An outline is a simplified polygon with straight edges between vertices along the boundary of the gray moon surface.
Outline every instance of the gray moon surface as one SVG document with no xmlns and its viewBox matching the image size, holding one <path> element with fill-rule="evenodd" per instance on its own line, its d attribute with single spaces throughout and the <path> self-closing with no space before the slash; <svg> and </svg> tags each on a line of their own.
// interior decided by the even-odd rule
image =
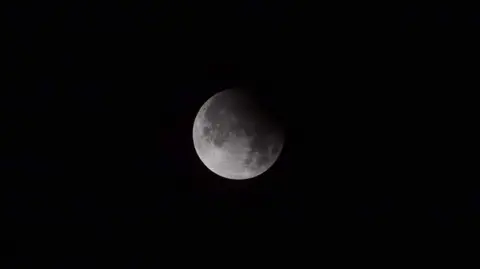
<svg viewBox="0 0 480 269">
<path fill-rule="evenodd" d="M 221 177 L 234 180 L 242 180 L 256 177 L 268 170 L 277 160 L 282 150 L 284 143 L 284 134 L 282 128 L 256 100 L 244 90 L 238 89 L 228 89 L 214 95 L 203 104 L 196 116 L 193 128 L 193 140 L 196 153 L 207 168 Z"/>
</svg>

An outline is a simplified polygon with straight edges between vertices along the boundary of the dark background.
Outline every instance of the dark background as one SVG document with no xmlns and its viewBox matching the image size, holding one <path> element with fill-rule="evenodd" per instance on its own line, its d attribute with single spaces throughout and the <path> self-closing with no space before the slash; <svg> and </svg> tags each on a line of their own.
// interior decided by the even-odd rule
<svg viewBox="0 0 480 269">
<path fill-rule="evenodd" d="M 227 254 L 234 255 L 229 264 L 244 260 L 255 254 L 264 257 L 273 253 L 272 261 L 309 254 L 322 260 L 384 243 L 398 244 L 398 238 L 418 238 L 460 225 L 468 227 L 478 220 L 480 200 L 477 178 L 467 172 L 474 151 L 467 141 L 473 130 L 473 93 L 478 89 L 472 77 L 478 70 L 475 39 L 480 25 L 480 14 L 474 7 L 440 4 L 320 4 L 316 6 L 282 1 L 250 1 L 219 3 L 176 1 L 136 1 L 131 3 L 101 0 L 9 4 L 6 15 L 8 29 L 4 36 L 7 71 L 0 97 L 0 164 L 4 232 L 9 266 L 35 267 L 46 262 L 48 268 L 93 268 L 101 260 L 135 269 L 166 264 L 166 258 L 197 263 L 197 257 L 218 261 Z M 249 181 L 229 181 L 212 174 L 201 162 L 194 151 L 191 130 L 197 110 L 211 95 L 227 87 L 251 86 L 270 98 L 282 113 L 288 135 L 280 160 L 267 173 Z"/>
</svg>

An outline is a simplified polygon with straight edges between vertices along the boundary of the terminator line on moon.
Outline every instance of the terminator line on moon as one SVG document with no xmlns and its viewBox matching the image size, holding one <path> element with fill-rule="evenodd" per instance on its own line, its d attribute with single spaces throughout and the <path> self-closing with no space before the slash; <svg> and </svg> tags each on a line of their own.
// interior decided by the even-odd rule
<svg viewBox="0 0 480 269">
<path fill-rule="evenodd" d="M 253 178 L 267 171 L 275 162 L 280 154 L 283 147 L 284 138 L 281 128 L 255 100 L 243 90 L 237 89 L 228 89 L 216 94 L 206 101 L 197 114 L 194 122 L 193 133 L 193 140 L 195 149 L 199 157 L 206 167 L 216 174 L 227 179 L 240 180 Z"/>
</svg>

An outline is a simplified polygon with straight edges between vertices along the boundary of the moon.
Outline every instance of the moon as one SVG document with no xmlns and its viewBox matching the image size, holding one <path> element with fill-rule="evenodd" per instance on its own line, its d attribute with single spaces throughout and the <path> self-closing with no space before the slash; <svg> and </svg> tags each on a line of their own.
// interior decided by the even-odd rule
<svg viewBox="0 0 480 269">
<path fill-rule="evenodd" d="M 193 141 L 196 152 L 200 159 L 207 168 L 221 177 L 234 180 L 242 180 L 254 178 L 268 170 L 277 160 L 283 148 L 284 142 L 284 135 L 282 126 L 262 102 L 248 91 L 240 89 L 228 89 L 214 95 L 205 102 L 198 112 L 194 121 L 193 132 Z"/>
</svg>

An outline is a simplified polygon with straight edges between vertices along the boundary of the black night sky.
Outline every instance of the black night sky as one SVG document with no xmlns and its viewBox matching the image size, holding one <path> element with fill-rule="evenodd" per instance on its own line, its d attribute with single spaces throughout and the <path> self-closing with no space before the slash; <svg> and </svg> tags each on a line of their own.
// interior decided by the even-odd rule
<svg viewBox="0 0 480 269">
<path fill-rule="evenodd" d="M 473 92 L 478 89 L 470 78 L 475 72 L 475 36 L 480 29 L 480 13 L 467 6 L 403 4 L 380 5 L 319 3 L 315 6 L 292 1 L 224 1 L 218 4 L 201 1 L 38 1 L 34 4 L 16 2 L 7 6 L 7 29 L 3 38 L 7 71 L 0 94 L 0 195 L 4 207 L 2 211 L 8 268 L 112 268 L 118 264 L 128 268 L 155 268 L 168 264 L 167 259 L 198 263 L 197 258 L 234 263 L 256 255 L 272 262 L 288 257 L 309 256 L 317 262 L 378 246 L 381 242 L 394 244 L 403 238 L 424 236 L 459 225 L 470 228 L 480 215 L 480 192 L 475 177 L 466 172 L 470 164 L 468 136 L 472 134 Z M 210 172 L 197 157 L 192 142 L 192 123 L 199 108 L 211 95 L 223 89 L 242 86 L 253 87 L 271 99 L 280 112 L 287 131 L 285 148 L 277 163 L 264 175 L 249 181 L 227 181 Z"/>
</svg>

